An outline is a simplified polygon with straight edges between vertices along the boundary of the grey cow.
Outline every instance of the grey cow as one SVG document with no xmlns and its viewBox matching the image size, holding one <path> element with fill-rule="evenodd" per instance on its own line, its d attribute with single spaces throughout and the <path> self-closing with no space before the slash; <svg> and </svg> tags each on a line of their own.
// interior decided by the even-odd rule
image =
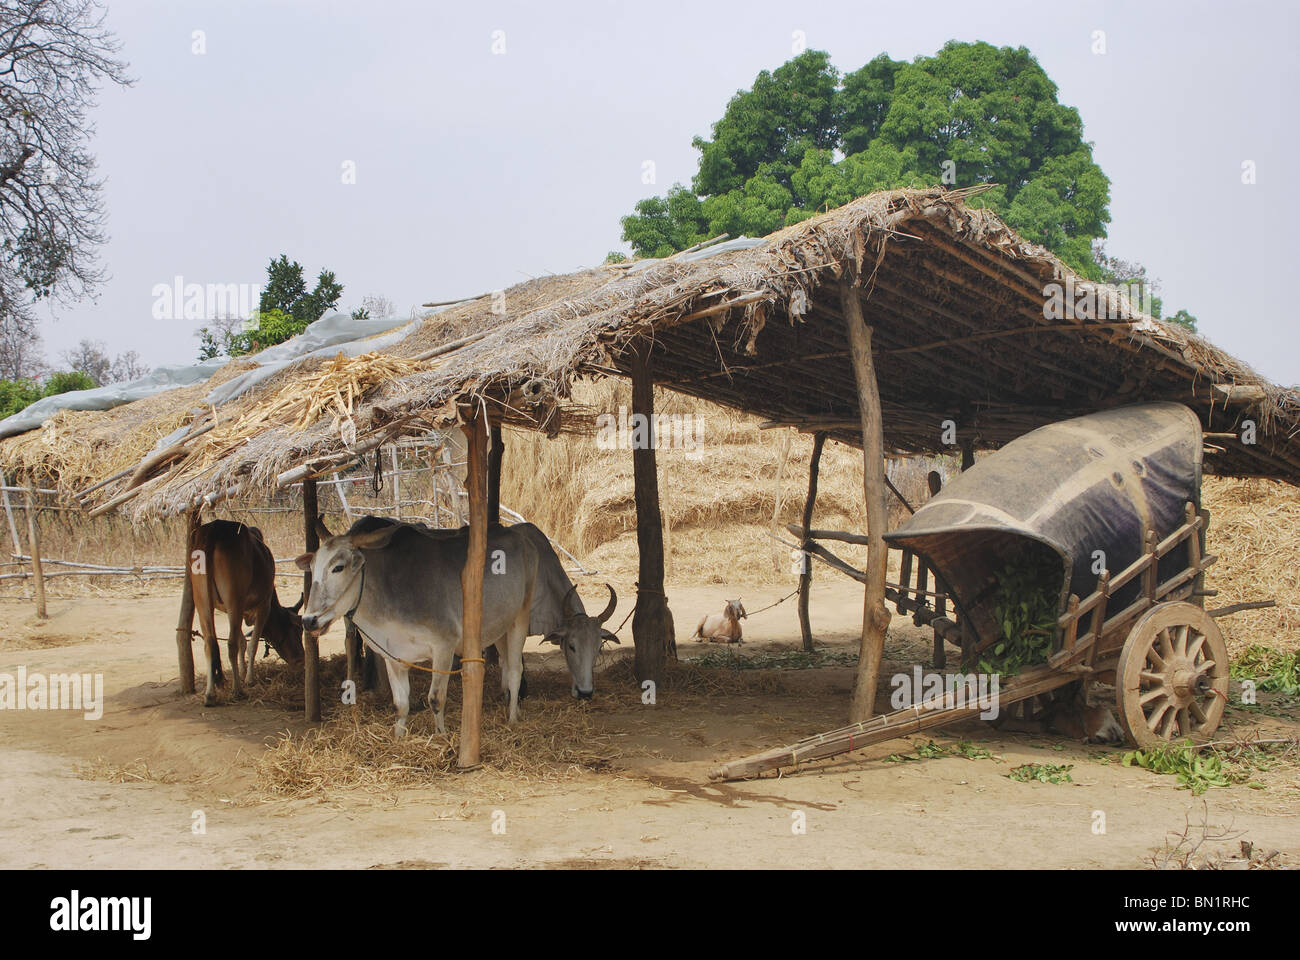
<svg viewBox="0 0 1300 960">
<path fill-rule="evenodd" d="M 595 617 L 587 615 L 576 587 L 569 578 L 546 535 L 532 523 L 523 523 L 507 528 L 529 538 L 539 558 L 537 577 L 530 614 L 529 635 L 542 635 L 546 642 L 559 645 L 563 651 L 572 679 L 571 694 L 578 699 L 590 699 L 594 692 L 593 668 L 602 643 L 607 640 L 618 644 L 618 638 L 602 626 L 612 616 L 617 604 L 617 594 L 609 584 L 605 584 L 610 594 L 606 607 Z"/>
<path fill-rule="evenodd" d="M 349 615 L 367 645 L 384 657 L 397 713 L 396 736 L 405 735 L 409 708 L 409 665 L 428 659 L 435 672 L 429 698 L 440 734 L 445 732 L 446 691 L 453 657 L 462 644 L 463 612 L 460 578 L 468 550 L 467 531 L 433 532 L 397 523 L 366 532 L 327 537 L 316 551 L 297 557 L 298 567 L 311 572 L 312 586 L 303 618 L 304 629 L 320 634 L 339 618 Z M 483 591 L 483 636 L 505 638 L 501 687 L 509 698 L 509 722 L 517 721 L 523 645 L 528 632 L 533 593 L 538 570 L 538 554 L 529 536 L 512 528 L 493 527 L 489 529 Z"/>
<path fill-rule="evenodd" d="M 606 607 L 595 617 L 587 615 L 582 601 L 545 533 L 532 523 L 522 523 L 506 528 L 527 538 L 537 552 L 538 564 L 527 635 L 544 637 L 544 642 L 557 644 L 562 650 L 572 678 L 571 693 L 575 698 L 590 699 L 594 692 L 593 670 L 602 642 L 609 641 L 619 643 L 618 638 L 603 627 L 617 606 L 617 594 L 609 584 L 605 585 L 610 595 Z M 349 535 L 364 533 L 401 523 L 391 518 L 368 516 L 357 519 L 349 530 Z M 420 524 L 408 523 L 410 527 L 432 537 L 467 536 L 466 526 L 455 530 L 440 530 Z M 504 662 L 507 646 L 505 636 L 495 642 Z"/>
</svg>

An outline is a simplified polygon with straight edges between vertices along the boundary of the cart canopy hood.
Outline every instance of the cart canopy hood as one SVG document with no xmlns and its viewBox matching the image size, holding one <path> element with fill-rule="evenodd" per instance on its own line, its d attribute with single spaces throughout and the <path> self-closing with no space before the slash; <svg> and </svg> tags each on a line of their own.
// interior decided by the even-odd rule
<svg viewBox="0 0 1300 960">
<path fill-rule="evenodd" d="M 935 570 L 981 640 L 996 634 L 993 610 L 997 573 L 1010 561 L 1031 552 L 1062 565 L 1061 610 L 1071 592 L 1083 598 L 1095 590 L 1100 569 L 1117 574 L 1141 555 L 1145 530 L 1152 528 L 1161 539 L 1183 523 L 1185 506 L 1190 500 L 1199 510 L 1202 445 L 1200 421 L 1190 409 L 1177 403 L 1158 402 L 1113 409 L 1041 427 L 1013 441 L 960 474 L 895 531 L 884 536 L 891 545 L 912 550 Z M 1188 556 L 1185 543 L 1160 560 L 1161 579 L 1184 568 Z M 1114 595 L 1121 607 L 1139 586 L 1135 581 Z"/>
</svg>

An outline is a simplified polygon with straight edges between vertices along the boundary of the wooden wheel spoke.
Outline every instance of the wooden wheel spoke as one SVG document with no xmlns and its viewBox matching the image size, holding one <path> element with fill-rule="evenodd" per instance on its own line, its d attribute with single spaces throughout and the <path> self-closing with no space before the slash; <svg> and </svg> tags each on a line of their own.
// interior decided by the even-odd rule
<svg viewBox="0 0 1300 960">
<path fill-rule="evenodd" d="M 1142 670 L 1139 675 L 1141 680 L 1147 683 L 1159 685 L 1163 686 L 1165 677 L 1164 673 L 1147 670 Z"/>
<path fill-rule="evenodd" d="M 1151 652 L 1147 653 L 1148 660 L 1153 660 L 1161 670 L 1165 670 L 1165 663 L 1169 662 L 1169 658 L 1174 656 L 1173 650 L 1170 650 L 1169 627 L 1164 630 L 1158 632 L 1151 645 Z"/>
<path fill-rule="evenodd" d="M 1190 624 L 1180 624 L 1175 629 L 1173 646 L 1175 655 L 1179 655 L 1186 656 L 1190 630 Z"/>
<path fill-rule="evenodd" d="M 1139 705 L 1145 709 L 1146 706 L 1154 701 L 1167 696 L 1166 692 L 1163 686 L 1159 686 L 1151 689 L 1139 698 Z"/>
<path fill-rule="evenodd" d="M 1172 705 L 1167 698 L 1157 704 L 1157 709 L 1147 716 L 1147 723 L 1152 732 L 1160 733 L 1159 728 L 1164 719 L 1172 709 Z"/>
<path fill-rule="evenodd" d="M 1189 705 L 1189 708 L 1192 714 L 1196 719 L 1198 723 L 1204 724 L 1208 721 L 1208 717 L 1201 705 L 1201 702 L 1197 699 L 1193 699 Z"/>
<path fill-rule="evenodd" d="M 1196 675 L 1198 680 L 1213 670 L 1216 665 L 1216 660 L 1208 659 L 1196 665 L 1195 669 Z"/>
<path fill-rule="evenodd" d="M 1161 737 L 1167 740 L 1171 738 L 1177 718 L 1177 712 L 1172 702 L 1164 712 L 1157 731 Z"/>
<path fill-rule="evenodd" d="M 1192 730 L 1192 725 L 1188 708 L 1185 707 L 1177 711 L 1176 715 L 1178 728 L 1178 733 L 1185 735 L 1190 734 Z"/>
<path fill-rule="evenodd" d="M 1205 635 L 1198 633 L 1196 637 L 1189 646 L 1187 652 L 1188 658 L 1194 663 L 1201 652 L 1206 641 Z"/>
</svg>

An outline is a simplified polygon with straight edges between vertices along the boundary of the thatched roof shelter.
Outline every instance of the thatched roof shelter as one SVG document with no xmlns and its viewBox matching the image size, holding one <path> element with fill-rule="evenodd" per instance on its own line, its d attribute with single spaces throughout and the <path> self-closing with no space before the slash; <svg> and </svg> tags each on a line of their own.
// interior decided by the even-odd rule
<svg viewBox="0 0 1300 960">
<path fill-rule="evenodd" d="M 966 203 L 974 192 L 931 189 L 875 193 L 772 235 L 749 249 L 601 266 L 569 275 L 539 278 L 432 314 L 395 347 L 350 360 L 299 362 L 217 409 L 202 406 L 207 387 L 179 389 L 104 412 L 64 412 L 38 430 L 0 442 L 0 465 L 71 493 L 102 484 L 82 501 L 90 508 L 119 503 L 138 520 L 179 514 L 230 495 L 266 491 L 340 465 L 391 439 L 455 421 L 458 404 L 485 404 L 489 416 L 555 433 L 591 431 L 593 413 L 568 403 L 575 378 L 629 373 L 628 345 L 652 339 L 651 363 L 656 384 L 861 446 L 858 401 L 837 281 L 847 264 L 861 264 L 861 306 L 872 332 L 887 448 L 897 452 L 952 452 L 950 420 L 960 440 L 991 449 L 1045 423 L 1118 404 L 1173 399 L 1194 409 L 1208 434 L 1212 448 L 1206 468 L 1222 474 L 1272 477 L 1300 484 L 1300 394 L 1265 382 L 1244 364 L 1183 329 L 1138 314 L 1119 292 L 1083 281 L 1048 251 L 1022 240 L 993 213 Z M 1081 309 L 1061 318 L 1044 307 L 1054 289 Z M 154 444 L 188 424 L 189 433 L 160 455 Z M 1255 443 L 1241 443 L 1240 429 L 1247 418 L 1256 423 Z M 235 361 L 212 381 L 237 375 L 248 361 Z"/>
</svg>

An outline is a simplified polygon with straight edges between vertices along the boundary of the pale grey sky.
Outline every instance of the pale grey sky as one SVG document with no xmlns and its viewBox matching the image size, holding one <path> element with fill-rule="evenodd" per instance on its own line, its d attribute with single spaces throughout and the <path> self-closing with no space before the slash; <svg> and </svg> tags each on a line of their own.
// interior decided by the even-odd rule
<svg viewBox="0 0 1300 960">
<path fill-rule="evenodd" d="M 1208 337 L 1278 383 L 1300 383 L 1300 334 L 1275 284 L 1293 274 L 1298 249 L 1283 178 L 1300 150 L 1295 122 L 1297 10 L 1293 3 L 1019 2 L 950 3 L 846 2 L 463 3 L 305 0 L 109 0 L 109 18 L 138 83 L 101 97 L 94 146 L 105 177 L 111 241 L 101 252 L 111 276 L 97 301 L 62 310 L 43 330 L 50 360 L 85 336 L 105 341 L 112 353 L 135 348 L 150 365 L 195 358 L 194 321 L 153 319 L 153 288 L 178 276 L 197 284 L 261 283 L 268 259 L 285 252 L 313 276 L 323 265 L 337 271 L 348 308 L 370 293 L 388 296 L 402 313 L 421 301 L 477 294 L 537 275 L 590 266 L 621 245 L 618 220 L 638 199 L 692 178 L 698 156 L 689 141 L 707 133 L 733 93 L 791 56 L 794 30 L 848 72 L 884 50 L 899 59 L 934 53 L 949 38 L 1029 47 L 1058 86 L 1060 101 L 1078 107 L 1097 160 L 1112 180 L 1110 253 L 1142 262 L 1161 281 L 1167 309 L 1189 308 Z M 1256 163 L 1257 184 L 1242 185 L 1242 162 Z M 1105 30 L 1107 53 L 1092 53 L 1092 31 Z M 641 183 L 645 160 L 656 163 L 657 183 Z M 205 33 L 206 54 L 191 53 L 196 29 Z M 505 55 L 493 54 L 493 31 L 504 31 Z M 356 183 L 341 182 L 346 161 L 355 163 Z"/>
</svg>

